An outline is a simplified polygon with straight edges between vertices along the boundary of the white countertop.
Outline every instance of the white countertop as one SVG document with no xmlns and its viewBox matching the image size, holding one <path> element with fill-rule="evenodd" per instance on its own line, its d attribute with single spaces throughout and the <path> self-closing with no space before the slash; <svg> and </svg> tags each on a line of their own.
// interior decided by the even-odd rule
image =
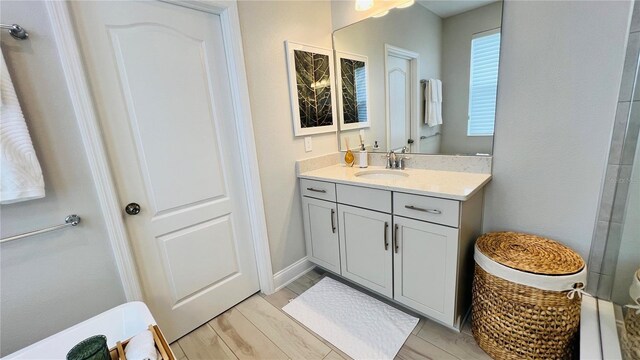
<svg viewBox="0 0 640 360">
<path fill-rule="evenodd" d="M 308 179 L 318 180 L 350 185 L 355 185 L 386 190 L 411 193 L 449 199 L 464 201 L 470 198 L 492 179 L 490 174 L 444 171 L 408 168 L 403 170 L 391 170 L 406 173 L 410 176 L 390 179 L 368 179 L 355 176 L 358 172 L 370 170 L 390 170 L 379 166 L 371 166 L 367 168 L 349 167 L 339 164 L 301 173 L 297 177 Z"/>
</svg>

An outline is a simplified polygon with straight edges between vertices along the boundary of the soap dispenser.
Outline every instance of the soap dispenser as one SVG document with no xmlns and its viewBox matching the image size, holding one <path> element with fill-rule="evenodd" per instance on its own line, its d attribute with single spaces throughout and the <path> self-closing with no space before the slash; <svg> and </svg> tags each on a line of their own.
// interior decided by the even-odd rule
<svg viewBox="0 0 640 360">
<path fill-rule="evenodd" d="M 345 139 L 346 149 L 347 149 L 344 157 L 345 165 L 349 167 L 352 167 L 355 161 L 355 158 L 352 152 L 349 147 L 348 139 L 346 137 Z"/>
<path fill-rule="evenodd" d="M 368 154 L 365 147 L 362 137 L 361 135 L 360 137 L 360 150 L 358 156 L 359 156 L 358 163 L 360 168 L 367 168 L 368 166 Z"/>
</svg>

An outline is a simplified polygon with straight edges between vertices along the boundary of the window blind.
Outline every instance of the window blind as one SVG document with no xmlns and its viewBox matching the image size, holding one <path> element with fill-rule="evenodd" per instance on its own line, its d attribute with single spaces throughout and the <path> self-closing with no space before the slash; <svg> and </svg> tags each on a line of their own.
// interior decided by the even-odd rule
<svg viewBox="0 0 640 360">
<path fill-rule="evenodd" d="M 360 67 L 355 69 L 356 100 L 358 122 L 366 122 L 368 118 L 367 115 L 367 105 L 366 74 L 365 67 Z"/>
<path fill-rule="evenodd" d="M 469 108 L 467 136 L 492 136 L 494 131 L 497 85 L 499 64 L 500 44 L 500 29 L 496 29 L 476 34 L 472 38 L 471 50 Z"/>
</svg>

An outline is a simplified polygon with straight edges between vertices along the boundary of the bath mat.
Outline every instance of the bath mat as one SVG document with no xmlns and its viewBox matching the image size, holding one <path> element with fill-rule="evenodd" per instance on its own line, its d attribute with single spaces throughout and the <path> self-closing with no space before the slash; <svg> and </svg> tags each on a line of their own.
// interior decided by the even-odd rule
<svg viewBox="0 0 640 360">
<path fill-rule="evenodd" d="M 333 279 L 326 277 L 282 308 L 284 311 L 351 357 L 355 359 L 393 359 L 417 324 L 419 319 L 409 315 L 382 302 Z"/>
</svg>

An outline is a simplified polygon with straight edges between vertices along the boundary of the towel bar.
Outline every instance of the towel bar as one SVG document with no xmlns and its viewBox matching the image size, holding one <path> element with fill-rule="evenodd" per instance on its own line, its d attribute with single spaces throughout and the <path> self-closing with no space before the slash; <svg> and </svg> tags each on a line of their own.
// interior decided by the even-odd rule
<svg viewBox="0 0 640 360">
<path fill-rule="evenodd" d="M 427 136 L 421 136 L 420 139 L 422 140 L 433 137 L 441 135 L 441 133 L 439 132 L 435 132 L 437 133 Z"/>
<path fill-rule="evenodd" d="M 26 237 L 48 232 L 53 231 L 71 226 L 77 226 L 81 222 L 81 218 L 77 215 L 73 214 L 69 215 L 65 218 L 65 223 L 63 224 L 53 226 L 43 229 L 33 231 L 8 237 L 0 240 L 0 243 L 8 242 L 20 239 Z"/>
<path fill-rule="evenodd" d="M 7 25 L 9 24 L 0 24 L 0 29 L 8 29 L 10 34 L 15 38 L 19 40 L 23 40 L 27 39 L 29 35 L 24 28 L 17 24 Z"/>
</svg>

